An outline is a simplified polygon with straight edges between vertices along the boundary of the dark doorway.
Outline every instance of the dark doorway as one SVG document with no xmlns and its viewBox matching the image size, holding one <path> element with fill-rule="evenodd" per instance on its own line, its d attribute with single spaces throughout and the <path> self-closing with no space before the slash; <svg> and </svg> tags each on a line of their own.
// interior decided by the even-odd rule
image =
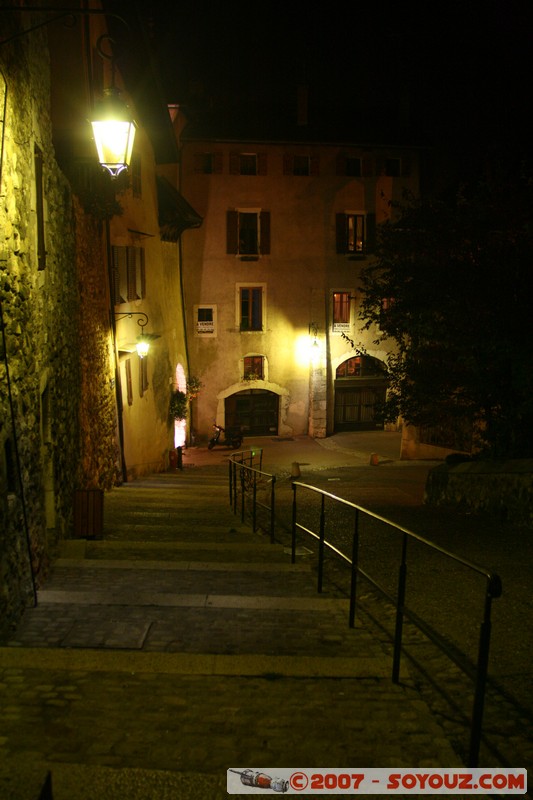
<svg viewBox="0 0 533 800">
<path fill-rule="evenodd" d="M 230 395 L 225 401 L 225 415 L 226 427 L 239 426 L 244 435 L 259 435 L 278 434 L 279 395 L 269 391 L 258 389 L 250 389 Z"/>
</svg>

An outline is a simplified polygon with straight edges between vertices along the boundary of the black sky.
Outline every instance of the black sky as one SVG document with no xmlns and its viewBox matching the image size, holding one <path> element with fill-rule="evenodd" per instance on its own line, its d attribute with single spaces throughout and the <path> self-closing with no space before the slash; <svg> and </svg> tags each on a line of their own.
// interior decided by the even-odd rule
<svg viewBox="0 0 533 800">
<path fill-rule="evenodd" d="M 525 137 L 531 102 L 533 7 L 531 0 L 459 0 L 440 5 L 434 2 L 357 2 L 312 5 L 300 2 L 221 2 L 152 0 L 141 4 L 143 17 L 152 19 L 167 99 L 184 104 L 208 103 L 215 108 L 276 104 L 291 109 L 298 84 L 305 82 L 309 88 L 310 114 L 348 118 L 360 111 L 386 119 L 390 108 L 409 108 L 411 124 L 424 138 L 441 139 Z"/>
</svg>

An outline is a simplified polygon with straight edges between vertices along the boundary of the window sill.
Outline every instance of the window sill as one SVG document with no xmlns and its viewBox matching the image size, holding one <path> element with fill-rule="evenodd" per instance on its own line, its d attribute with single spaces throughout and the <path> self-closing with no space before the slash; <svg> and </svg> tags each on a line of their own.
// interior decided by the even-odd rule
<svg viewBox="0 0 533 800">
<path fill-rule="evenodd" d="M 239 260 L 247 262 L 251 262 L 258 261 L 259 259 L 259 255 L 238 255 Z"/>
</svg>

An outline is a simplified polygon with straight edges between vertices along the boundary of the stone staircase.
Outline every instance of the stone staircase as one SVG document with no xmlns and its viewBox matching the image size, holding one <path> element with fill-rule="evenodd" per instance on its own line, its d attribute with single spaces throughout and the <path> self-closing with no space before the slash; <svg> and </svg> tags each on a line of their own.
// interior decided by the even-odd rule
<svg viewBox="0 0 533 800">
<path fill-rule="evenodd" d="M 309 551 L 291 565 L 289 550 L 239 522 L 230 509 L 226 468 L 211 467 L 159 475 L 119 487 L 104 498 L 104 539 L 67 541 L 44 586 L 39 589 L 37 608 L 28 609 L 7 648 L 0 648 L 0 708 L 4 714 L 0 750 L 0 796 L 17 800 L 34 799 L 49 770 L 52 777 L 49 800 L 148 800 L 221 799 L 226 796 L 227 768 L 349 766 L 389 763 L 414 765 L 425 760 L 452 766 L 455 757 L 441 730 L 408 687 L 391 684 L 390 663 L 377 640 L 357 619 L 355 629 L 348 628 L 348 598 L 327 584 L 321 596 L 316 593 L 315 555 Z"/>
<path fill-rule="evenodd" d="M 330 663 L 327 672 L 345 674 L 347 659 L 358 659 L 350 665 L 350 674 L 383 672 L 372 655 L 378 652 L 369 637 L 364 646 L 347 624 L 348 600 L 332 590 L 317 594 L 313 552 L 307 551 L 293 566 L 288 548 L 270 542 L 265 534 L 254 533 L 233 514 L 229 504 L 226 471 L 218 467 L 200 471 L 188 470 L 181 474 L 164 474 L 120 487 L 105 497 L 104 539 L 67 541 L 45 585 L 38 592 L 38 608 L 28 611 L 16 635 L 16 643 L 27 647 L 84 648 L 261 657 L 267 672 L 284 657 L 284 669 L 300 673 L 302 667 L 295 660 L 290 668 L 287 658 L 314 659 L 319 670 L 318 659 L 340 659 L 337 665 Z"/>
</svg>

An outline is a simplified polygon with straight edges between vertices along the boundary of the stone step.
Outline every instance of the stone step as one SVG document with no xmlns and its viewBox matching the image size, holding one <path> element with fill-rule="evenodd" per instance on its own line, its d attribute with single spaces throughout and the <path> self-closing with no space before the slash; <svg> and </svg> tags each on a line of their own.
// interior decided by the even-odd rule
<svg viewBox="0 0 533 800">
<path fill-rule="evenodd" d="M 242 563 L 264 562 L 277 563 L 288 563 L 290 554 L 287 548 L 265 541 L 265 537 L 250 537 L 249 533 L 235 541 L 235 534 L 231 534 L 223 540 L 219 535 L 218 541 L 150 541 L 70 540 L 62 544 L 60 558 L 56 563 L 63 564 L 65 559 L 75 560 L 116 561 L 140 562 L 147 561 L 169 562 L 188 561 Z"/>
</svg>

